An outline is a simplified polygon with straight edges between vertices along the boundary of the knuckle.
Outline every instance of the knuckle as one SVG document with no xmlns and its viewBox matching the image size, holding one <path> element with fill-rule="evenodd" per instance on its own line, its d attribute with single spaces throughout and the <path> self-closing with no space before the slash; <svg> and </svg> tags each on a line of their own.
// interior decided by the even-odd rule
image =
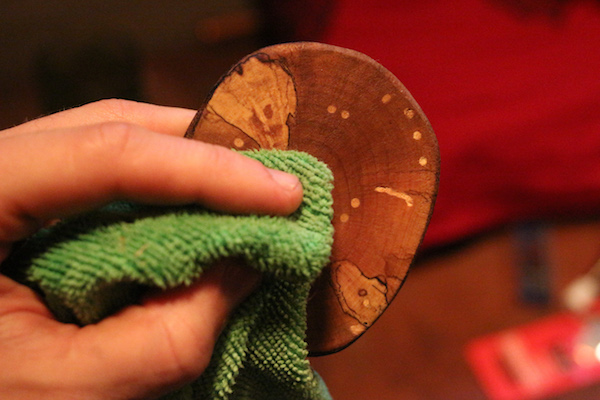
<svg viewBox="0 0 600 400">
<path fill-rule="evenodd" d="M 230 151 L 223 147 L 214 145 L 210 145 L 205 147 L 204 159 L 207 165 L 211 166 L 217 170 L 220 170 L 225 167 L 228 163 L 227 159 L 230 158 L 227 153 Z"/>
<path fill-rule="evenodd" d="M 109 168 L 113 170 L 119 170 L 123 168 L 131 157 L 135 146 L 135 129 L 133 125 L 123 122 L 104 122 L 90 128 L 86 135 L 73 146 L 71 156 L 73 168 L 80 168 L 83 164 L 89 168 L 96 169 L 100 168 L 104 169 Z"/>
<path fill-rule="evenodd" d="M 111 99 L 104 99 L 91 104 L 92 106 L 97 108 L 99 112 L 106 116 L 110 120 L 126 120 L 131 114 L 134 108 L 137 103 L 133 101 L 121 99 L 113 98 Z"/>
<path fill-rule="evenodd" d="M 194 328 L 184 323 L 169 326 L 163 323 L 162 330 L 168 344 L 168 355 L 165 362 L 161 365 L 163 369 L 162 373 L 166 376 L 170 375 L 180 379 L 189 380 L 194 379 L 204 371 L 208 367 L 213 350 L 214 342 L 207 337 L 205 332 Z"/>
<path fill-rule="evenodd" d="M 134 128 L 131 124 L 123 122 L 106 122 L 98 125 L 94 131 L 88 143 L 92 150 L 102 157 L 108 156 L 112 159 L 122 157 L 130 147 L 130 145 L 134 140 Z"/>
<path fill-rule="evenodd" d="M 104 122 L 86 128 L 81 132 L 75 132 L 76 137 L 63 150 L 65 156 L 62 162 L 65 176 L 71 177 L 73 185 L 93 183 L 96 188 L 98 197 L 100 192 L 108 197 L 119 196 L 126 190 L 127 180 L 131 172 L 133 161 L 138 157 L 138 150 L 140 139 L 136 126 L 125 122 Z"/>
<path fill-rule="evenodd" d="M 239 168 L 244 168 L 244 164 L 241 162 L 246 161 L 239 155 L 227 148 L 222 146 L 203 143 L 198 143 L 199 147 L 202 151 L 202 156 L 203 164 L 207 166 L 212 171 L 215 173 L 220 174 L 226 171 L 230 171 Z"/>
</svg>

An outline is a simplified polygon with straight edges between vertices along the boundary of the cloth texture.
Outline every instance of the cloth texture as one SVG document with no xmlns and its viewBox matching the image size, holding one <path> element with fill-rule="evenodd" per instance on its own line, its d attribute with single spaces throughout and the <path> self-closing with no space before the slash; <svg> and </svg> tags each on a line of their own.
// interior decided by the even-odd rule
<svg viewBox="0 0 600 400">
<path fill-rule="evenodd" d="M 287 217 L 250 215 L 236 216 L 210 211 L 197 206 L 163 207 L 116 203 L 97 211 L 57 225 L 40 233 L 18 249 L 10 260 L 14 270 L 21 272 L 27 283 L 39 290 L 59 319 L 80 324 L 94 323 L 129 304 L 135 303 L 145 287 L 156 287 L 166 289 L 190 284 L 217 260 L 227 257 L 238 257 L 263 274 L 261 286 L 235 311 L 218 341 L 209 367 L 198 380 L 163 398 L 177 400 L 218 399 L 330 399 L 328 391 L 309 363 L 305 340 L 306 320 L 306 304 L 311 284 L 329 260 L 333 240 L 332 175 L 327 166 L 308 154 L 292 151 L 261 150 L 243 153 L 270 167 L 298 175 L 303 186 L 304 198 L 299 210 Z"/>
</svg>

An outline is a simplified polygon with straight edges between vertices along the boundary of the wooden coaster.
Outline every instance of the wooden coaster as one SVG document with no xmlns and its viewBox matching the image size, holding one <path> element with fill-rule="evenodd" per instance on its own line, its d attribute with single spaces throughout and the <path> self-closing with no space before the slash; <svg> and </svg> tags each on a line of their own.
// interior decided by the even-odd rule
<svg viewBox="0 0 600 400">
<path fill-rule="evenodd" d="M 329 165 L 334 175 L 334 242 L 330 264 L 314 285 L 309 299 L 307 340 L 311 355 L 328 354 L 342 349 L 362 335 L 386 309 L 402 285 L 428 224 L 437 191 L 439 164 L 437 140 L 422 110 L 399 80 L 372 59 L 358 52 L 323 44 L 299 42 L 271 46 L 250 54 L 223 76 L 189 127 L 186 137 L 238 149 L 274 148 L 305 151 Z"/>
</svg>

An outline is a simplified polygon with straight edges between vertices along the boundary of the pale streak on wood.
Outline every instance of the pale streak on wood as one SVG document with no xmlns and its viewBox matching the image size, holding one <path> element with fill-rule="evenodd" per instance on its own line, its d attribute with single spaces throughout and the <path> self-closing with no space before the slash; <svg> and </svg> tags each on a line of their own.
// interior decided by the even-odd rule
<svg viewBox="0 0 600 400">
<path fill-rule="evenodd" d="M 385 309 L 388 305 L 386 294 L 388 289 L 386 285 L 376 278 L 369 278 L 363 274 L 359 267 L 350 262 L 345 260 L 337 261 L 333 266 L 333 281 L 338 299 L 339 303 L 346 314 L 354 318 L 365 328 L 371 325 Z M 349 328 L 353 331 L 357 330 L 357 325 L 353 325 Z"/>
<path fill-rule="evenodd" d="M 352 334 L 357 336 L 363 333 L 363 332 L 368 328 L 363 325 L 360 324 L 350 325 L 349 330 L 350 330 Z"/>
<path fill-rule="evenodd" d="M 291 77 L 277 62 L 264 62 L 255 57 L 251 57 L 242 64 L 242 74 L 234 71 L 224 79 L 214 92 L 207 106 L 207 111 L 220 116 L 228 123 L 236 127 L 256 141 L 263 149 L 287 149 L 289 138 L 288 116 L 296 114 L 297 101 L 294 83 Z"/>
<path fill-rule="evenodd" d="M 413 207 L 414 203 L 413 197 L 404 192 L 397 191 L 391 188 L 387 187 L 376 187 L 375 190 L 376 192 L 381 193 L 387 194 L 394 197 L 401 199 L 405 201 L 408 207 Z"/>
</svg>

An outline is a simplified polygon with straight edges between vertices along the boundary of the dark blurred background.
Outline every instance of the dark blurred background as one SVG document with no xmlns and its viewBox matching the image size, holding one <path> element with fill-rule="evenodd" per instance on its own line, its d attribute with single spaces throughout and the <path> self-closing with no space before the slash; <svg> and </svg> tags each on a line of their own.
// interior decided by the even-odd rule
<svg viewBox="0 0 600 400">
<path fill-rule="evenodd" d="M 561 295 L 570 282 L 588 271 L 600 256 L 600 94 L 595 76 L 600 40 L 600 11 L 597 2 L 581 0 L 462 0 L 457 2 L 328 0 L 180 0 L 176 1 L 58 0 L 0 0 L 0 130 L 49 113 L 104 98 L 116 97 L 197 109 L 219 77 L 243 56 L 263 46 L 292 39 L 319 40 L 360 50 L 380 61 L 404 82 L 424 109 L 439 137 L 442 160 L 441 186 L 427 246 L 397 298 L 378 323 L 355 344 L 340 354 L 313 360 L 337 399 L 461 399 L 470 400 L 487 398 L 464 358 L 464 348 L 474 338 L 535 320 L 562 310 Z M 552 397 L 567 400 L 599 398 L 600 385 Z M 511 107 L 502 108 L 492 101 L 498 93 Z M 331 22 L 329 34 L 320 35 Z M 514 99 L 522 101 L 512 108 Z"/>
<path fill-rule="evenodd" d="M 44 1 L 0 1 L 0 128 L 5 128 L 40 115 L 103 98 L 117 97 L 193 108 L 197 108 L 210 88 L 233 63 L 265 42 L 265 31 L 261 27 L 263 18 L 259 5 L 248 0 L 172 1 L 149 0 L 145 1 L 76 0 Z"/>
</svg>

